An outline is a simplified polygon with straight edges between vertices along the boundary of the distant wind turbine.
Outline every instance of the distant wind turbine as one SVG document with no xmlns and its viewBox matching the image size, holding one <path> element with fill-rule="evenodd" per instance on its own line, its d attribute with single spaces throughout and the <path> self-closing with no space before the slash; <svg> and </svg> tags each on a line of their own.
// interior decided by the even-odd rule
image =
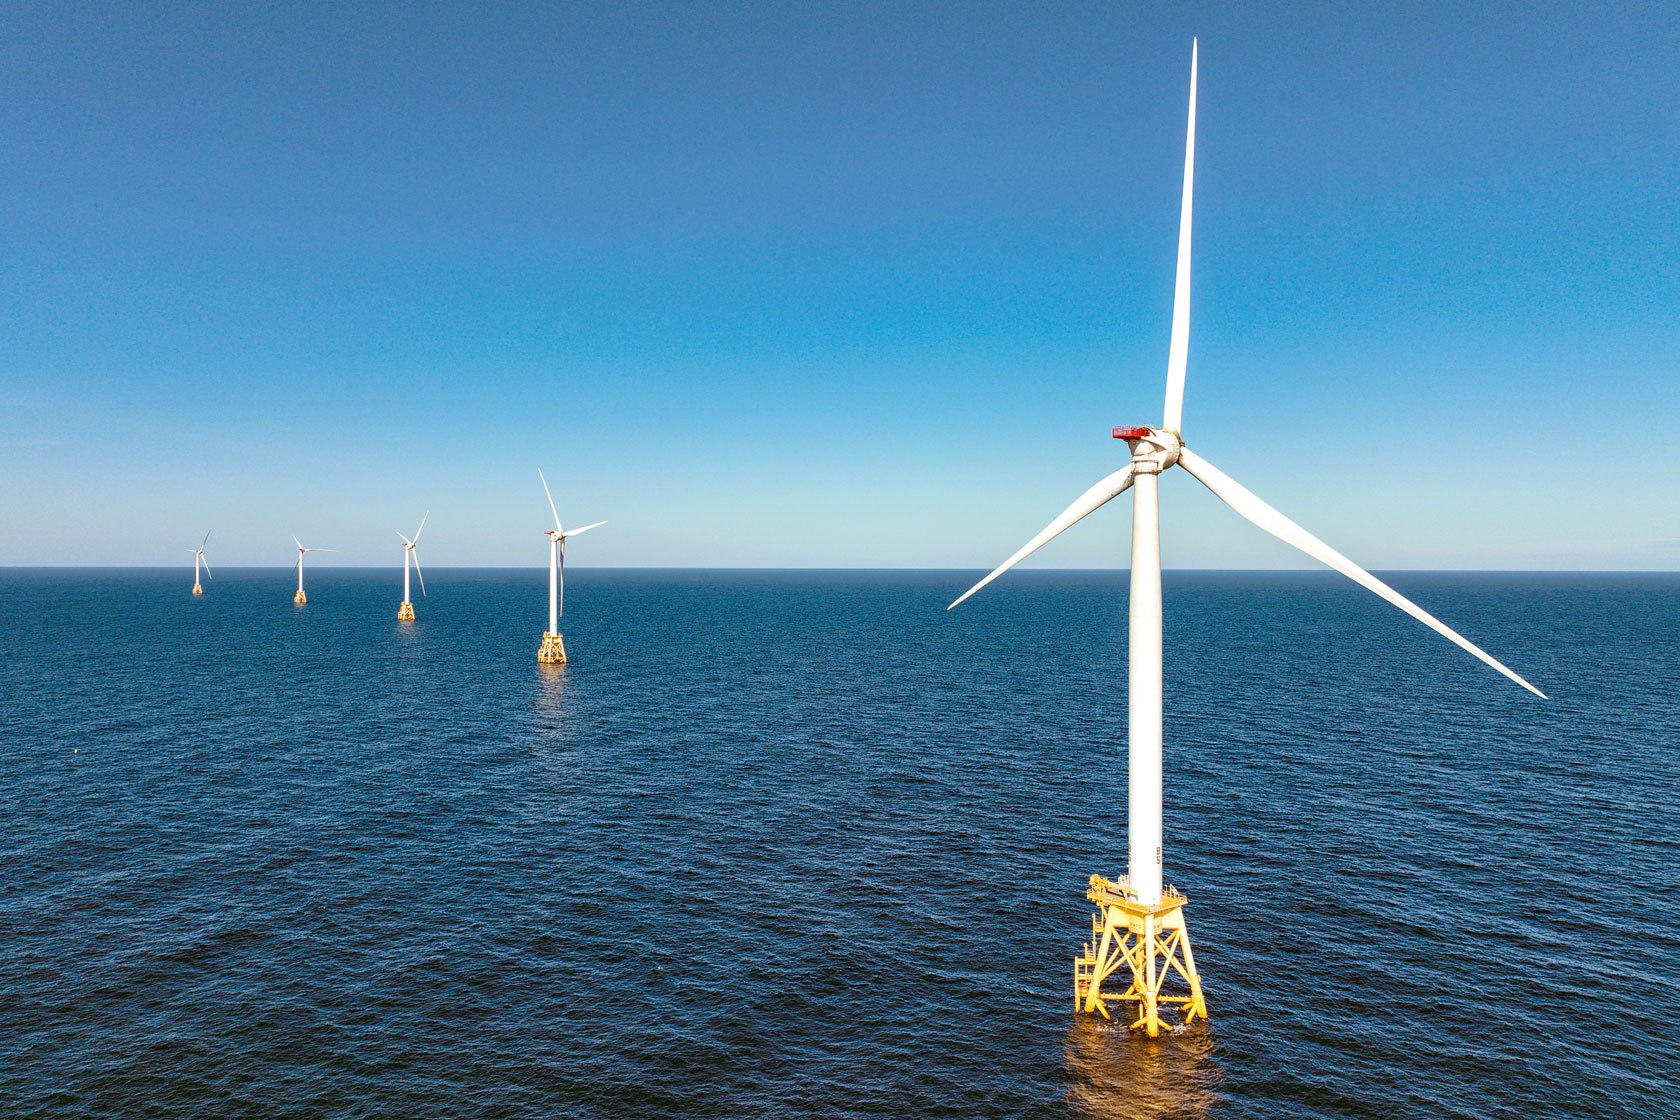
<svg viewBox="0 0 1680 1120">
<path fill-rule="evenodd" d="M 422 588 L 422 594 L 425 595 L 425 587 L 416 549 L 417 543 L 429 515 L 429 509 L 423 517 L 412 541 L 398 530 L 397 535 L 402 539 L 404 546 L 404 593 L 398 616 L 399 621 L 414 621 L 415 615 L 410 596 L 410 586 L 409 569 L 411 563 Z"/>
<path fill-rule="evenodd" d="M 195 580 L 192 590 L 192 595 L 203 595 L 203 589 L 199 577 L 200 565 L 206 578 L 213 578 L 204 555 L 204 547 L 207 543 L 210 533 L 208 530 L 205 537 L 197 549 L 187 550 L 194 555 L 195 565 Z"/>
<path fill-rule="evenodd" d="M 298 586 L 294 599 L 294 604 L 305 605 L 307 601 L 303 585 L 303 577 L 304 555 L 309 552 L 317 551 L 334 552 L 338 550 L 321 548 L 305 548 L 294 534 L 294 543 L 296 544 L 298 553 L 297 566 Z"/>
<path fill-rule="evenodd" d="M 952 604 L 953 608 L 1075 523 L 1130 488 L 1135 492 L 1130 576 L 1128 718 L 1128 874 L 1112 881 L 1093 874 L 1086 897 L 1099 908 L 1091 923 L 1093 939 L 1075 965 L 1075 1005 L 1108 1016 L 1107 1001 L 1133 1001 L 1139 1014 L 1130 1025 L 1158 1033 L 1158 1003 L 1178 1003 L 1188 1022 L 1207 1013 L 1183 918 L 1184 896 L 1169 886 L 1163 891 L 1162 842 L 1162 702 L 1163 656 L 1158 476 L 1176 465 L 1183 468 L 1235 511 L 1268 532 L 1355 581 L 1542 699 L 1545 695 L 1512 670 L 1283 515 L 1183 444 L 1181 418 L 1188 349 L 1190 256 L 1197 57 L 1194 43 L 1173 314 L 1163 422 L 1160 427 L 1115 427 L 1113 437 L 1127 442 L 1132 461 L 1090 488 L 1041 532 Z M 1132 983 L 1124 993 L 1102 993 L 1105 978 L 1128 965 Z M 1190 990 L 1187 996 L 1162 996 L 1162 984 L 1169 971 L 1178 971 Z"/>
<path fill-rule="evenodd" d="M 602 521 L 571 530 L 563 529 L 544 476 L 539 467 L 539 475 L 554 518 L 555 529 L 545 532 L 551 542 L 550 571 L 549 623 L 539 648 L 538 661 L 545 663 L 565 663 L 567 658 L 559 628 L 559 621 L 563 611 L 563 578 L 565 543 L 567 539 L 608 523 Z"/>
</svg>

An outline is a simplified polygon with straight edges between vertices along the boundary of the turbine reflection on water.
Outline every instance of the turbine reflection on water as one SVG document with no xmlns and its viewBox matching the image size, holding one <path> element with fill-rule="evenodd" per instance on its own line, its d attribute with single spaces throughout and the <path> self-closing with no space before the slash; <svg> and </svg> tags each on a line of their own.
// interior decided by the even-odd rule
<svg viewBox="0 0 1680 1120">
<path fill-rule="evenodd" d="M 545 663 L 537 662 L 537 688 L 535 698 L 535 708 L 542 716 L 558 725 L 564 721 L 568 711 L 566 699 L 566 668 L 564 664 Z"/>
<path fill-rule="evenodd" d="M 1215 1044 L 1211 1031 L 1203 1025 L 1177 1030 L 1152 1040 L 1133 1033 L 1122 1025 L 1098 1023 L 1080 1016 L 1070 1028 L 1065 1041 L 1068 1104 L 1076 1116 L 1093 1120 L 1158 1120 L 1163 1117 L 1196 1118 L 1212 1116 L 1220 1098 L 1217 1089 L 1221 1074 L 1213 1055 Z"/>
</svg>

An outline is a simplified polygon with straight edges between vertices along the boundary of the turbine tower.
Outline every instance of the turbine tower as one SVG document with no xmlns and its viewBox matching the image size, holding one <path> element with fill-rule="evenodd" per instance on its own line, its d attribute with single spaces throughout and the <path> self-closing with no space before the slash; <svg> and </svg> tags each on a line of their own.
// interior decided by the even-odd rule
<svg viewBox="0 0 1680 1120">
<path fill-rule="evenodd" d="M 1162 880 L 1162 609 L 1158 490 L 1159 475 L 1175 466 L 1183 468 L 1240 515 L 1383 598 L 1541 698 L 1545 695 L 1503 664 L 1287 518 L 1182 443 L 1182 404 L 1188 352 L 1190 247 L 1196 99 L 1197 52 L 1194 43 L 1174 301 L 1163 422 L 1159 427 L 1115 427 L 1113 437 L 1127 442 L 1131 462 L 1093 486 L 1016 553 L 950 605 L 955 607 L 1066 529 L 1129 488 L 1134 491 L 1129 612 L 1128 709 L 1128 870 L 1115 880 L 1092 874 L 1086 898 L 1096 905 L 1091 941 L 1074 964 L 1075 1008 L 1108 1017 L 1110 1002 L 1136 1004 L 1136 1014 L 1130 1026 L 1158 1034 L 1160 1004 L 1178 1004 L 1187 1024 L 1207 1012 L 1184 921 L 1185 897 Z M 1103 992 L 1104 980 L 1126 967 L 1132 979 L 1124 993 Z M 1189 994 L 1163 996 L 1163 983 L 1171 971 L 1179 972 Z"/>
<path fill-rule="evenodd" d="M 550 538 L 549 622 L 538 652 L 539 663 L 566 664 L 567 658 L 559 628 L 559 621 L 563 611 L 563 577 L 565 542 L 569 537 L 575 536 L 606 523 L 602 521 L 572 530 L 563 529 L 544 476 L 539 467 L 539 473 L 555 523 L 555 529 L 544 533 Z"/>
<path fill-rule="evenodd" d="M 303 585 L 303 572 L 304 554 L 309 552 L 318 551 L 334 552 L 338 550 L 319 548 L 307 548 L 300 543 L 294 533 L 294 542 L 297 547 L 298 554 L 297 567 L 298 584 L 294 599 L 294 603 L 298 605 L 305 605 L 307 601 Z"/>
<path fill-rule="evenodd" d="M 195 567 L 195 580 L 191 593 L 196 596 L 200 596 L 204 593 L 199 577 L 200 565 L 206 578 L 213 578 L 204 555 L 204 548 L 211 532 L 207 531 L 205 538 L 197 549 L 187 550 L 194 555 Z"/>
<path fill-rule="evenodd" d="M 409 570 L 411 561 L 415 573 L 419 580 L 423 596 L 425 592 L 424 581 L 417 555 L 416 546 L 429 514 L 429 509 L 424 515 L 412 541 L 398 531 L 397 535 L 402 539 L 404 546 L 404 585 L 403 600 L 399 608 L 398 621 L 414 621 L 415 615 L 410 596 L 410 585 Z"/>
</svg>

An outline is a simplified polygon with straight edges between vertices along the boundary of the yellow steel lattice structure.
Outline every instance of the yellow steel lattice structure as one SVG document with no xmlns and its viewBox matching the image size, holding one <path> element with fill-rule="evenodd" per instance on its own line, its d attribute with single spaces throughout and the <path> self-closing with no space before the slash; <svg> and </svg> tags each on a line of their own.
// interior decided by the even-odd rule
<svg viewBox="0 0 1680 1120">
<path fill-rule="evenodd" d="M 544 634 L 538 654 L 538 662 L 552 664 L 563 664 L 567 662 L 567 658 L 561 634 L 553 632 Z"/>
<path fill-rule="evenodd" d="M 1183 916 L 1187 898 L 1168 885 L 1159 904 L 1152 906 L 1140 903 L 1123 876 L 1115 882 L 1093 874 L 1086 897 L 1098 907 L 1092 918 L 1092 939 L 1074 963 L 1074 990 L 1076 1011 L 1111 1018 L 1110 1003 L 1135 1004 L 1129 1026 L 1155 1037 L 1160 1033 L 1162 1006 L 1178 1005 L 1185 1025 L 1208 1016 Z M 1121 992 L 1103 991 L 1103 984 L 1116 974 L 1130 977 L 1130 985 Z M 1175 972 L 1180 982 L 1169 989 L 1168 980 Z"/>
</svg>

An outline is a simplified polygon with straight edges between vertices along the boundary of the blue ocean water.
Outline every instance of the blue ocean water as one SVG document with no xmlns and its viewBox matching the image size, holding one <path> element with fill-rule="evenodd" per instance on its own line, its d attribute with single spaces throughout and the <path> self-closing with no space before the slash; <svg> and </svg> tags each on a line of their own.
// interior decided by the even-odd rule
<svg viewBox="0 0 1680 1120">
<path fill-rule="evenodd" d="M 951 614 L 972 573 L 573 571 L 567 591 L 567 667 L 537 665 L 547 583 L 541 571 L 433 571 L 413 625 L 397 624 L 398 574 L 322 567 L 310 572 L 310 604 L 294 608 L 290 571 L 222 570 L 196 600 L 182 571 L 0 570 L 0 711 L 5 869 L 0 905 L 0 1114 L 46 1116 L 1496 1117 L 1677 1115 L 1680 1057 L 1680 576 L 1395 574 L 1393 583 L 1552 694 L 1542 703 L 1333 573 L 1167 573 L 1166 873 L 1185 893 L 1212 1024 L 1151 1042 L 1071 1015 L 1071 959 L 1088 933 L 1084 880 L 1124 861 L 1124 574 L 1017 572 Z"/>
</svg>

